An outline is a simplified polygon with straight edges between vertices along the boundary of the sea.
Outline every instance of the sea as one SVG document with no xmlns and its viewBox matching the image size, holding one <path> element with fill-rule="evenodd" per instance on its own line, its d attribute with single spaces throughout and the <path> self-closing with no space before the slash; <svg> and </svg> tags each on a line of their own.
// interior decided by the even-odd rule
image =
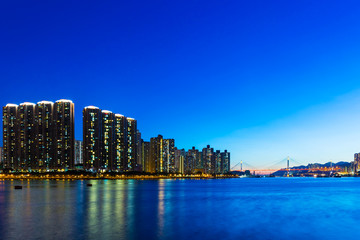
<svg viewBox="0 0 360 240">
<path fill-rule="evenodd" d="M 94 239 L 98 240 L 117 239 L 247 239 L 307 239 L 360 239 L 360 178 L 260 178 L 143 180 L 0 180 L 0 239 Z M 24 186 L 19 190 L 13 187 L 17 185 Z"/>
</svg>

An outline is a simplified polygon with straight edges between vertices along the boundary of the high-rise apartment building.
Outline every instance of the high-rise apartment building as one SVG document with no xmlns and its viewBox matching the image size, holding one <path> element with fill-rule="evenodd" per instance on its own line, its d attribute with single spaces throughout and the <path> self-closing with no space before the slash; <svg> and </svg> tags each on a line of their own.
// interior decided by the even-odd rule
<svg viewBox="0 0 360 240">
<path fill-rule="evenodd" d="M 126 117 L 120 114 L 115 114 L 115 125 L 114 123 L 115 131 L 115 153 L 116 155 L 114 165 L 114 170 L 117 171 L 123 171 L 126 169 L 127 165 L 127 122 Z"/>
<path fill-rule="evenodd" d="M 221 153 L 221 169 L 222 169 L 221 173 L 226 174 L 224 173 L 229 173 L 230 171 L 230 151 L 229 153 L 226 149 L 225 151 Z"/>
<path fill-rule="evenodd" d="M 36 170 L 40 167 L 37 160 L 36 151 L 37 153 L 35 138 L 36 140 L 36 134 L 35 111 L 35 104 L 33 103 L 26 102 L 19 105 L 17 112 L 17 117 L 18 135 L 17 139 L 18 141 L 18 145 L 17 143 L 19 154 L 18 153 L 19 161 L 18 169 L 24 171 L 32 170 Z"/>
<path fill-rule="evenodd" d="M 59 170 L 72 169 L 74 158 L 74 104 L 68 100 L 60 100 L 54 103 L 47 101 L 41 101 L 36 104 L 26 102 L 19 105 L 9 104 L 3 107 L 3 131 L 5 167 L 18 171 L 43 171 L 53 169 Z"/>
<path fill-rule="evenodd" d="M 162 135 L 158 135 L 158 136 L 150 139 L 150 161 L 148 165 L 149 167 L 149 172 L 164 173 L 174 173 L 176 172 L 175 165 L 175 143 L 174 139 L 164 139 Z"/>
<path fill-rule="evenodd" d="M 142 141 L 142 149 L 141 147 L 142 155 L 141 153 L 142 161 L 142 165 L 143 169 L 141 169 L 145 172 L 151 172 L 150 169 L 150 142 Z"/>
<path fill-rule="evenodd" d="M 134 171 L 137 167 L 137 138 L 137 122 L 135 119 L 131 118 L 127 118 L 127 162 L 126 166 L 125 171 Z"/>
<path fill-rule="evenodd" d="M 186 155 L 186 151 L 183 149 L 177 149 L 175 146 L 175 172 L 178 173 L 184 174 L 184 166 Z"/>
<path fill-rule="evenodd" d="M 74 168 L 74 160 L 75 154 L 74 147 L 75 143 L 74 120 L 74 103 L 70 100 L 61 99 L 55 102 L 54 107 L 54 133 L 55 145 L 54 143 L 55 150 L 55 154 L 52 169 L 65 170 Z"/>
<path fill-rule="evenodd" d="M 136 159 L 137 157 L 136 163 L 137 161 L 137 167 L 136 171 L 143 171 L 144 165 L 143 167 L 142 158 L 142 145 L 143 139 L 141 138 L 141 134 L 139 130 L 137 130 L 136 139 L 137 156 Z"/>
<path fill-rule="evenodd" d="M 115 120 L 115 114 L 111 112 L 106 110 L 102 110 L 102 130 L 101 137 L 102 135 L 101 146 L 102 151 L 101 158 L 101 169 L 110 171 L 114 169 L 114 164 L 116 157 L 115 135 L 115 130 L 114 126 Z"/>
<path fill-rule="evenodd" d="M 210 145 L 206 145 L 208 146 L 202 150 L 202 159 L 204 170 L 205 173 L 208 174 L 214 173 L 214 167 L 213 169 L 212 164 L 214 161 L 214 149 L 209 147 L 211 146 Z"/>
<path fill-rule="evenodd" d="M 102 133 L 101 126 L 102 114 L 100 109 L 94 106 L 88 106 L 83 109 L 83 163 L 84 169 L 98 171 L 101 166 L 101 148 L 102 142 L 101 131 Z"/>
<path fill-rule="evenodd" d="M 359 171 L 360 169 L 360 153 L 355 153 L 354 156 L 354 171 L 355 173 Z"/>
<path fill-rule="evenodd" d="M 78 165 L 83 164 L 83 141 L 79 140 L 75 140 L 75 165 Z"/>
<path fill-rule="evenodd" d="M 53 163 L 54 157 L 54 134 L 53 117 L 54 103 L 47 101 L 41 101 L 36 104 L 35 108 L 36 124 L 35 122 L 36 127 L 35 128 L 36 136 L 35 140 L 36 144 L 36 150 L 37 162 L 39 170 L 46 170 L 50 169 L 50 165 Z"/>
<path fill-rule="evenodd" d="M 3 146 L 4 164 L 4 168 L 14 169 L 18 169 L 19 164 L 18 155 L 18 140 L 17 117 L 17 113 L 18 105 L 14 104 L 8 104 L 3 107 Z"/>
<path fill-rule="evenodd" d="M 4 147 L 0 147 L 0 163 L 3 163 L 4 161 L 3 148 Z"/>
<path fill-rule="evenodd" d="M 214 154 L 213 161 L 212 165 L 213 173 L 218 174 L 222 174 L 223 172 L 222 163 L 222 159 L 220 150 L 216 150 Z"/>
</svg>

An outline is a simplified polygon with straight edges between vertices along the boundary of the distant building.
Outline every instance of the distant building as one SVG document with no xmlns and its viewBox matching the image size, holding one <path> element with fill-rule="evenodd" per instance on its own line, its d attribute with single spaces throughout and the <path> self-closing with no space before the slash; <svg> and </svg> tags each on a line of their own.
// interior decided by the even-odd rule
<svg viewBox="0 0 360 240">
<path fill-rule="evenodd" d="M 19 166 L 18 153 L 18 140 L 17 117 L 17 113 L 18 105 L 14 104 L 8 104 L 3 107 L 3 146 L 4 164 L 4 168 L 7 168 L 17 170 Z"/>
<path fill-rule="evenodd" d="M 35 139 L 36 139 L 35 110 L 35 104 L 33 103 L 26 102 L 19 105 L 17 113 L 18 138 L 17 136 L 18 143 L 17 143 L 19 154 L 18 158 L 19 160 L 18 170 L 25 171 L 32 170 L 36 170 L 39 168 L 36 153 L 37 151 Z"/>
<path fill-rule="evenodd" d="M 154 137 L 150 139 L 150 155 L 148 167 L 149 172 L 155 173 L 174 173 L 176 172 L 175 165 L 175 140 L 173 139 L 164 139 L 162 135 L 158 135 L 157 137 Z"/>
<path fill-rule="evenodd" d="M 191 174 L 195 173 L 195 161 L 194 154 L 190 151 L 186 152 L 186 154 L 184 164 L 184 173 L 187 174 Z"/>
<path fill-rule="evenodd" d="M 55 155 L 52 167 L 50 168 L 59 170 L 74 169 L 74 163 L 75 153 L 74 149 L 75 145 L 75 136 L 74 113 L 74 103 L 69 100 L 62 99 L 55 102 L 54 107 L 54 111 L 55 149 Z"/>
<path fill-rule="evenodd" d="M 202 150 L 202 160 L 205 174 L 211 174 L 215 172 L 215 167 L 213 163 L 214 163 L 214 149 L 209 147 L 211 146 L 210 145 L 206 145 L 208 146 Z"/>
<path fill-rule="evenodd" d="M 0 147 L 0 163 L 3 163 L 4 161 L 3 151 L 3 147 Z"/>
<path fill-rule="evenodd" d="M 92 170 L 96 171 L 100 169 L 101 165 L 100 160 L 101 162 L 101 121 L 102 115 L 100 109 L 94 106 L 88 106 L 83 109 L 83 163 L 84 169 L 88 170 Z"/>
<path fill-rule="evenodd" d="M 142 155 L 141 153 L 142 161 L 143 171 L 146 172 L 151 172 L 150 167 L 150 142 L 142 141 L 142 149 L 141 147 Z"/>
<path fill-rule="evenodd" d="M 217 174 L 221 174 L 223 173 L 223 169 L 221 153 L 220 150 L 216 150 L 214 154 L 213 161 L 212 165 L 213 165 L 212 169 L 214 169 L 214 173 Z"/>
<path fill-rule="evenodd" d="M 53 119 L 54 103 L 47 101 L 41 101 L 36 104 L 35 109 L 35 114 L 37 121 L 36 133 L 36 137 L 35 141 L 36 141 L 37 160 L 39 169 L 44 170 L 49 170 L 54 160 L 54 126 Z"/>
<path fill-rule="evenodd" d="M 115 130 L 114 126 L 115 120 L 115 114 L 110 111 L 104 110 L 102 110 L 101 129 L 102 130 L 101 135 L 101 164 L 100 169 L 111 171 L 111 170 L 115 169 L 116 163 L 116 153 Z"/>
<path fill-rule="evenodd" d="M 135 171 L 137 168 L 137 122 L 135 119 L 131 118 L 127 118 L 127 162 L 126 166 L 125 171 Z"/>
<path fill-rule="evenodd" d="M 75 165 L 83 164 L 83 141 L 77 140 L 75 142 Z"/>
<path fill-rule="evenodd" d="M 136 140 L 137 156 L 137 161 L 136 159 L 137 165 L 138 166 L 136 170 L 139 171 L 143 171 L 144 165 L 143 166 L 142 155 L 142 144 L 143 140 L 142 140 L 140 131 L 138 130 L 137 129 Z"/>
<path fill-rule="evenodd" d="M 354 156 L 354 172 L 358 172 L 360 169 L 360 153 L 355 153 Z"/>
<path fill-rule="evenodd" d="M 183 174 L 184 172 L 184 166 L 186 155 L 186 151 L 183 149 L 179 149 L 175 148 L 175 172 Z"/>
<path fill-rule="evenodd" d="M 127 122 L 126 117 L 120 114 L 115 114 L 115 150 L 116 156 L 114 166 L 114 170 L 117 171 L 123 171 L 127 169 Z"/>
<path fill-rule="evenodd" d="M 229 173 L 230 171 L 230 151 L 229 153 L 226 149 L 225 151 L 221 153 L 221 173 L 226 174 L 224 173 Z"/>
</svg>

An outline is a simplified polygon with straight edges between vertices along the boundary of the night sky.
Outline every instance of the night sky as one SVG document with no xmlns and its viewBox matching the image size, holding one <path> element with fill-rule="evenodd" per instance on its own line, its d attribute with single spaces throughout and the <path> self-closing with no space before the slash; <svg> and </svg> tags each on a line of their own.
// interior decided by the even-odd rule
<svg viewBox="0 0 360 240">
<path fill-rule="evenodd" d="M 30 102 L 45 100 L 71 99 L 75 103 L 76 139 L 82 139 L 82 109 L 89 104 L 137 119 L 139 128 L 145 140 L 160 133 L 166 138 L 174 138 L 178 148 L 203 147 L 209 143 L 216 149 L 228 149 L 232 155 L 232 166 L 241 160 L 256 165 L 266 165 L 289 156 L 301 162 L 351 161 L 355 152 L 360 152 L 360 1 L 265 1 L 210 1 L 77 1 L 1 1 L 0 6 L 0 71 L 1 87 L 0 104 Z"/>
</svg>

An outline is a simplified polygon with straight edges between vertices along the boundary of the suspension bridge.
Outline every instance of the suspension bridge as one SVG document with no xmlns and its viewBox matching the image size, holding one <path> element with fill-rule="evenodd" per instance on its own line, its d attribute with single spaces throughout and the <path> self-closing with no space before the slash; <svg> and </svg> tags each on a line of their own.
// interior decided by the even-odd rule
<svg viewBox="0 0 360 240">
<path fill-rule="evenodd" d="M 333 172 L 338 171 L 341 169 L 338 167 L 333 167 L 332 165 L 332 161 L 330 167 L 326 168 L 322 167 L 321 168 L 317 167 L 305 167 L 305 165 L 310 166 L 301 162 L 289 157 L 288 157 L 279 161 L 271 163 L 267 166 L 263 167 L 256 167 L 242 160 L 236 164 L 229 170 L 233 172 L 240 171 L 242 172 L 248 170 L 251 174 L 256 175 L 266 175 L 271 174 L 278 171 L 283 171 L 288 177 L 290 173 L 294 171 L 324 171 Z M 293 165 L 297 165 L 296 167 Z"/>
</svg>

